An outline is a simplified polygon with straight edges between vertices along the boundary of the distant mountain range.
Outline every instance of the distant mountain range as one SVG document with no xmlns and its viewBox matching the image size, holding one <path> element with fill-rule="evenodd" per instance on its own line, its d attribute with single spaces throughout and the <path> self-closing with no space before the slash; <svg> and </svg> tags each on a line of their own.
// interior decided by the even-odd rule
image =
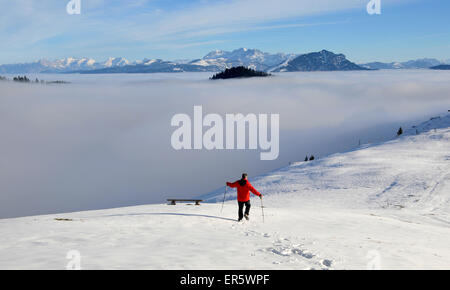
<svg viewBox="0 0 450 290">
<path fill-rule="evenodd" d="M 443 64 L 445 63 L 440 61 L 436 59 L 423 58 L 425 59 L 412 60 L 405 62 L 393 62 L 389 63 L 375 62 L 363 64 L 359 64 L 362 66 L 371 69 L 426 69 Z"/>
<path fill-rule="evenodd" d="M 61 73 L 85 70 L 92 70 L 101 68 L 122 67 L 131 64 L 129 61 L 124 58 L 110 58 L 103 62 L 98 62 L 91 58 L 74 58 L 70 57 L 52 61 L 44 59 L 32 63 L 14 64 L 10 64 L 0 65 L 0 73 L 9 73 L 13 74 L 18 73 Z"/>
<path fill-rule="evenodd" d="M 111 73 L 147 73 L 170 72 L 218 72 L 230 67 L 244 66 L 256 70 L 270 72 L 320 71 L 338 71 L 380 69 L 409 69 L 428 68 L 446 63 L 435 59 L 422 59 L 399 63 L 398 62 L 388 63 L 375 62 L 363 64 L 356 64 L 350 61 L 342 54 L 338 54 L 325 50 L 304 54 L 267 53 L 256 49 L 241 48 L 231 51 L 216 50 L 209 53 L 200 59 L 190 60 L 167 61 L 160 59 L 145 59 L 133 62 L 121 57 L 110 58 L 102 62 L 98 62 L 91 58 L 67 58 L 51 61 L 43 59 L 36 62 L 19 64 L 10 64 L 0 65 L 0 74 L 43 73 L 79 73 L 88 74 Z"/>
<path fill-rule="evenodd" d="M 432 67 L 429 69 L 438 70 L 450 70 L 450 65 L 440 65 Z"/>
<path fill-rule="evenodd" d="M 224 51 L 220 50 L 212 51 L 202 58 L 189 61 L 165 61 L 160 59 L 152 60 L 147 60 L 122 67 L 111 67 L 86 71 L 78 71 L 81 73 L 144 73 L 169 72 L 216 72 L 221 71 L 227 68 L 242 66 L 261 71 L 267 71 L 287 61 L 294 59 L 298 55 L 280 53 L 274 54 L 266 53 L 256 49 L 241 48 L 233 51 Z"/>
</svg>

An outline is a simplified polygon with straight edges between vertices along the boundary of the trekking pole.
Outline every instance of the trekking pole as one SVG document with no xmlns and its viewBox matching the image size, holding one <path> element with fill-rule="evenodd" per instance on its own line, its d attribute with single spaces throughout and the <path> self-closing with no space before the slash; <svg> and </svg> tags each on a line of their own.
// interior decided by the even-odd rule
<svg viewBox="0 0 450 290">
<path fill-rule="evenodd" d="M 263 204 L 262 197 L 260 198 L 261 202 L 261 206 L 262 212 L 263 224 L 264 222 L 264 208 Z"/>
<path fill-rule="evenodd" d="M 221 212 L 222 213 L 224 205 L 225 198 L 227 191 L 227 187 L 226 185 L 225 189 L 223 201 L 222 205 Z"/>
</svg>

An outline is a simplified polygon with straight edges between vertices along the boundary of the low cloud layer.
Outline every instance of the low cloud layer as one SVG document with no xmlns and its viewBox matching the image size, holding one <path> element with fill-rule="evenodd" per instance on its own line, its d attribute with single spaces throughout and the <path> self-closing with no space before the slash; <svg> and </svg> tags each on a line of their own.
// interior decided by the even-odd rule
<svg viewBox="0 0 450 290">
<path fill-rule="evenodd" d="M 391 138 L 400 125 L 406 126 L 450 109 L 450 73 L 429 71 L 378 71 L 373 72 L 311 73 L 280 74 L 270 78 L 221 81 L 210 81 L 207 74 L 177 74 L 85 76 L 57 75 L 38 76 L 49 80 L 64 79 L 72 82 L 66 85 L 37 85 L 0 82 L 0 218 L 160 202 L 169 197 L 189 197 L 201 195 L 223 185 L 225 181 L 236 179 L 244 170 L 253 176 L 304 158 L 306 154 L 323 155 L 355 147 L 360 142 L 376 142 Z M 280 156 L 278 160 L 269 162 L 260 161 L 259 151 L 174 151 L 169 143 L 174 128 L 170 126 L 172 116 L 178 113 L 193 114 L 193 105 L 202 105 L 205 114 L 248 113 L 280 113 Z"/>
</svg>

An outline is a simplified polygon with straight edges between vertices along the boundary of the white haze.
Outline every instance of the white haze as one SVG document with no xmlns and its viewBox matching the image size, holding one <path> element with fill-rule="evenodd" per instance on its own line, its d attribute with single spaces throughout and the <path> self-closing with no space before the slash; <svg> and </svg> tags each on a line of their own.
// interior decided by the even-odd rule
<svg viewBox="0 0 450 290">
<path fill-rule="evenodd" d="M 68 80 L 71 84 L 47 85 L 0 82 L 0 218 L 104 208 L 160 202 L 169 197 L 193 197 L 206 193 L 224 185 L 225 181 L 237 179 L 243 171 L 255 176 L 304 158 L 306 154 L 313 154 L 317 157 L 357 147 L 358 143 L 377 142 L 393 138 L 399 126 L 408 126 L 450 109 L 450 72 L 430 71 L 372 71 L 363 72 L 287 73 L 268 78 L 219 81 L 208 81 L 210 74 L 200 73 L 129 75 L 45 75 L 31 76 L 51 80 Z M 176 151 L 171 148 L 170 138 L 174 129 L 170 125 L 171 117 L 178 112 L 193 115 L 193 105 L 202 105 L 204 114 L 217 113 L 223 116 L 227 113 L 280 113 L 280 158 L 274 161 L 260 161 L 259 151 Z"/>
</svg>

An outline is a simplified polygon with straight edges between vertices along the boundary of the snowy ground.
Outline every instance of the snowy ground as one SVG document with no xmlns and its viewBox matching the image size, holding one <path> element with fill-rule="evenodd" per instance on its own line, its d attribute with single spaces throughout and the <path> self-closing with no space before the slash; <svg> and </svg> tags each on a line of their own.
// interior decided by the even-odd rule
<svg viewBox="0 0 450 290">
<path fill-rule="evenodd" d="M 81 252 L 81 268 L 86 269 L 362 269 L 370 268 L 393 269 L 450 269 L 450 140 L 450 114 L 423 124 L 410 130 L 402 137 L 390 142 L 363 147 L 357 150 L 305 163 L 298 163 L 252 180 L 253 185 L 264 194 L 264 224 L 259 200 L 254 197 L 250 222 L 236 223 L 236 203 L 231 192 L 221 214 L 222 189 L 205 196 L 211 201 L 220 201 L 199 206 L 181 204 L 176 206 L 164 205 L 153 205 L 106 210 L 0 220 L 0 269 L 65 269 L 67 262 L 66 254 L 70 249 Z M 67 221 L 58 221 L 54 218 L 72 219 Z"/>
</svg>

